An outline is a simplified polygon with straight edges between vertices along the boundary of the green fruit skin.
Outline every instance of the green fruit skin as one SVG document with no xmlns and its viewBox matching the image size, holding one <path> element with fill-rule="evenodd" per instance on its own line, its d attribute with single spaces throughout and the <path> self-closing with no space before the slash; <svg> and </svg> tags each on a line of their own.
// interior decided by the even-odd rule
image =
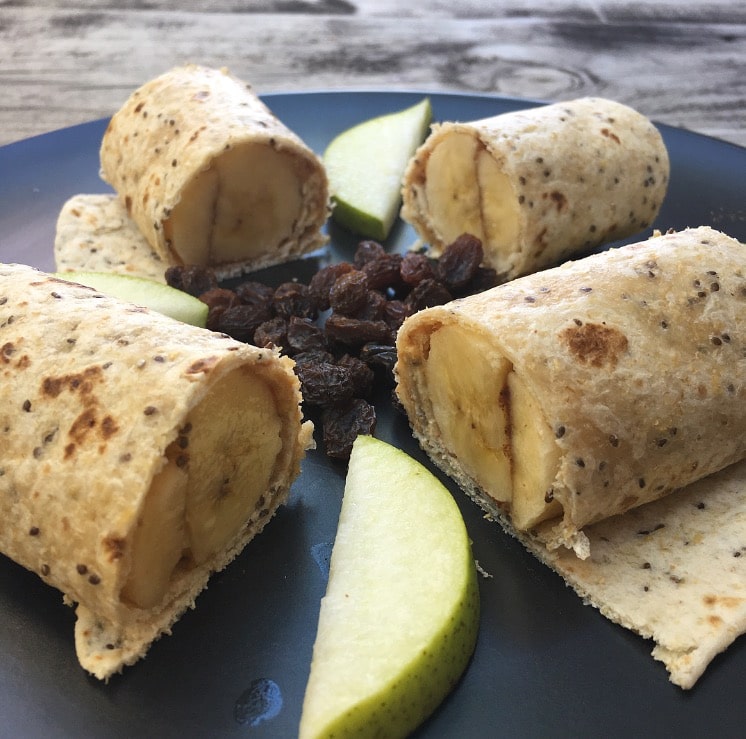
<svg viewBox="0 0 746 739">
<path fill-rule="evenodd" d="M 386 240 L 390 227 L 379 219 L 354 207 L 343 201 L 338 200 L 335 196 L 331 196 L 333 204 L 332 217 L 337 224 L 358 235 L 379 241 Z"/>
<path fill-rule="evenodd" d="M 363 136 L 359 134 L 368 125 L 380 119 L 394 119 L 417 111 L 421 116 L 419 129 L 412 141 L 410 156 L 414 154 L 416 147 L 415 139 L 422 142 L 432 121 L 432 110 L 429 98 L 425 98 L 418 103 L 405 109 L 364 121 L 341 133 L 328 146 L 323 158 L 330 178 L 333 207 L 331 217 L 335 223 L 362 237 L 383 241 L 387 238 L 396 219 L 401 201 L 400 191 L 398 187 L 393 195 L 393 200 L 375 213 L 360 209 L 350 202 L 350 194 L 346 187 L 339 188 L 340 192 L 336 193 L 335 181 L 341 168 L 337 157 L 331 162 L 331 153 L 340 138 L 353 136 L 357 141 L 358 145 L 363 146 Z M 403 161 L 399 185 L 407 162 Z M 374 142 L 380 146 L 380 141 Z M 378 150 L 375 146 L 372 151 Z"/>
<path fill-rule="evenodd" d="M 378 691 L 357 703 L 314 734 L 314 739 L 384 737 L 391 739 L 407 736 L 430 716 L 457 684 L 467 667 L 476 648 L 480 619 L 480 600 L 476 566 L 465 527 L 462 532 L 467 544 L 463 549 L 464 562 L 467 578 L 462 597 L 452 605 L 450 618 L 446 620 L 427 648 L 430 659 L 414 659 L 406 670 L 381 687 Z M 432 477 L 445 496 L 452 496 L 429 471 L 400 449 L 391 446 L 391 452 L 406 460 L 411 475 Z M 389 445 L 373 437 L 357 437 L 356 445 L 371 447 Z"/>
<path fill-rule="evenodd" d="M 146 278 L 103 272 L 60 272 L 52 274 L 56 278 L 77 283 L 97 290 L 106 295 L 144 306 L 176 320 L 202 328 L 206 326 L 209 307 L 197 298 L 166 285 Z"/>
<path fill-rule="evenodd" d="M 326 727 L 318 736 L 327 738 L 354 737 L 361 739 L 380 737 L 394 739 L 406 737 L 429 717 L 455 687 L 469 663 L 476 647 L 479 626 L 480 602 L 476 570 L 473 558 L 469 552 L 469 580 L 463 597 L 455 608 L 451 617 L 435 638 L 428 652 L 438 656 L 431 660 L 421 661 L 399 678 L 397 683 L 388 685 L 364 701 L 359 703 Z M 412 701 L 412 695 L 421 694 L 420 702 Z"/>
</svg>

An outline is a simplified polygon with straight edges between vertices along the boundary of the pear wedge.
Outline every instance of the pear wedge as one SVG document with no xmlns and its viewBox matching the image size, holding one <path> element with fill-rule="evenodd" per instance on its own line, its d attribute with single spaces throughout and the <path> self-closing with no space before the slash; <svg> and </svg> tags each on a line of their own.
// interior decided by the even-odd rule
<svg viewBox="0 0 746 739">
<path fill-rule="evenodd" d="M 321 603 L 319 621 L 300 725 L 300 739 L 338 736 L 405 736 L 429 716 L 453 688 L 466 667 L 475 647 L 479 618 L 479 599 L 475 566 L 470 543 L 460 511 L 447 489 L 424 467 L 398 449 L 371 437 L 360 436 L 353 445 L 336 539 L 333 547 L 327 591 Z"/>
<path fill-rule="evenodd" d="M 333 204 L 332 219 L 352 231 L 368 238 L 383 240 L 387 237 L 399 210 L 401 202 L 401 183 L 408 161 L 425 138 L 432 118 L 430 100 L 426 98 L 415 105 L 400 111 L 370 119 L 344 131 L 331 141 L 323 157 L 329 180 Z"/>
<path fill-rule="evenodd" d="M 87 286 L 95 289 L 107 295 L 149 308 L 182 322 L 205 328 L 209 307 L 197 298 L 167 285 L 146 278 L 114 273 L 98 272 L 70 271 L 55 273 L 55 277 Z"/>
</svg>

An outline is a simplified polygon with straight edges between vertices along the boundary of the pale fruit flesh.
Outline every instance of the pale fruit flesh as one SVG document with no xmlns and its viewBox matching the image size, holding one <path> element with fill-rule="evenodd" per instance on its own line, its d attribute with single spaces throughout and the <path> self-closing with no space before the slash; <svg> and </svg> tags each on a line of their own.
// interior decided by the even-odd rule
<svg viewBox="0 0 746 739">
<path fill-rule="evenodd" d="M 121 593 L 122 598 L 142 608 L 152 608 L 161 601 L 172 575 L 188 546 L 185 524 L 186 486 L 188 475 L 172 461 L 168 461 L 165 467 L 154 479 L 139 518 L 132 542 L 132 564 L 127 582 Z"/>
<path fill-rule="evenodd" d="M 200 403 L 190 414 L 189 471 L 186 506 L 186 522 L 192 554 L 197 562 L 202 562 L 237 534 L 268 488 L 282 447 L 281 423 L 272 391 L 263 379 L 242 371 L 234 371 L 210 390 L 210 403 Z M 221 419 L 219 424 L 214 423 L 215 416 Z"/>
<path fill-rule="evenodd" d="M 408 161 L 424 138 L 433 115 L 429 100 L 425 99 L 419 103 L 404 110 L 367 120 L 339 134 L 329 145 L 324 154 L 324 164 L 327 169 L 334 206 L 331 218 L 350 230 L 366 237 L 381 240 L 386 239 L 398 214 L 401 201 L 401 183 Z"/>
<path fill-rule="evenodd" d="M 453 326 L 443 326 L 430 337 L 429 357 L 424 372 L 434 419 L 439 428 L 446 447 L 456 455 L 472 478 L 498 501 L 510 501 L 512 489 L 510 456 L 504 453 L 510 442 L 510 420 L 506 384 L 511 365 L 505 358 L 493 352 L 485 342 Z"/>
<path fill-rule="evenodd" d="M 560 516 L 562 512 L 561 504 L 552 498 L 552 488 L 560 463 L 560 451 L 551 428 L 542 421 L 542 414 L 538 402 L 526 384 L 514 371 L 508 375 L 512 430 L 513 468 L 513 492 L 511 510 L 511 518 L 517 529 L 525 530 L 547 519 Z"/>
<path fill-rule="evenodd" d="M 121 595 L 122 599 L 141 608 L 149 608 L 161 602 L 179 568 L 204 563 L 232 542 L 256 510 L 260 516 L 282 451 L 282 424 L 273 394 L 264 379 L 239 367 L 214 384 L 207 398 L 198 403 L 188 416 L 184 426 L 167 450 L 164 469 L 154 478 L 143 504 L 131 541 L 131 568 Z"/>
<path fill-rule="evenodd" d="M 553 497 L 553 484 L 557 477 L 560 464 L 560 450 L 554 433 L 544 417 L 542 410 L 526 379 L 516 372 L 512 364 L 477 333 L 457 325 L 442 325 L 430 334 L 427 355 L 421 370 L 422 393 L 428 398 L 433 421 L 447 451 L 456 458 L 466 474 L 487 494 L 509 512 L 513 524 L 520 530 L 526 530 L 545 520 L 562 515 L 561 505 Z"/>
<path fill-rule="evenodd" d="M 454 132 L 439 141 L 430 153 L 425 166 L 425 196 L 429 221 L 440 243 L 448 244 L 464 233 L 469 233 L 481 239 L 487 260 L 498 272 L 506 272 L 511 268 L 515 250 L 519 243 L 520 215 L 518 199 L 510 180 L 490 151 L 486 149 L 477 136 L 466 132 Z"/>
<path fill-rule="evenodd" d="M 248 143 L 232 148 L 213 160 L 210 167 L 197 174 L 185 188 L 178 203 L 164 224 L 164 234 L 172 249 L 184 264 L 228 264 L 254 258 L 268 252 L 298 235 L 298 229 L 303 219 L 305 170 L 309 165 L 289 152 L 275 149 L 263 143 Z"/>
<path fill-rule="evenodd" d="M 300 724 L 300 739 L 337 736 L 406 736 L 430 714 L 454 686 L 467 665 L 476 643 L 479 617 L 479 601 L 475 564 L 463 519 L 450 493 L 428 470 L 401 451 L 371 437 L 358 437 L 353 447 L 336 538 L 333 547 L 328 586 L 322 602 L 310 674 Z"/>
<path fill-rule="evenodd" d="M 139 305 L 147 307 L 182 322 L 205 328 L 209 307 L 195 297 L 177 289 L 150 279 L 116 273 L 69 271 L 54 273 L 55 277 L 94 288 L 107 295 Z"/>
</svg>

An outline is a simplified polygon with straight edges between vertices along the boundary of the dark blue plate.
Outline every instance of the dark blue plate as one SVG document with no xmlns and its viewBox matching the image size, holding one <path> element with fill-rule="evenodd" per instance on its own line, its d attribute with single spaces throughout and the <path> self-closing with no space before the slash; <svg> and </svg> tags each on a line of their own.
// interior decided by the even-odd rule
<svg viewBox="0 0 746 739">
<path fill-rule="evenodd" d="M 334 536 L 344 482 L 344 469 L 316 452 L 309 454 L 288 504 L 270 525 L 199 597 L 196 610 L 186 613 L 168 636 L 155 644 L 145 659 L 104 685 L 79 668 L 73 646 L 73 611 L 63 605 L 61 595 L 6 558 L 0 557 L 0 735 L 19 737 L 243 736 L 290 737 L 296 735 L 315 632 L 319 603 L 325 589 L 325 564 Z M 746 721 L 746 704 L 739 693 L 746 677 L 746 640 L 740 640 L 715 660 L 693 690 L 685 693 L 668 682 L 666 670 L 650 656 L 651 644 L 610 622 L 582 602 L 557 577 L 483 516 L 450 481 L 445 480 L 462 508 L 479 564 L 491 577 L 481 578 L 482 624 L 475 656 L 459 685 L 417 735 L 422 737 L 637 736 L 742 735 Z M 61 205 L 72 194 L 108 190 L 98 177 L 98 149 L 106 121 L 95 121 L 0 148 L 0 259 L 51 269 L 55 221 Z M 746 149 L 681 130 L 660 126 L 672 159 L 671 185 L 656 227 L 662 229 L 710 224 L 746 242 Z M 265 98 L 276 114 L 320 154 L 335 134 L 363 119 L 405 107 L 421 99 L 425 93 L 322 92 L 269 95 Z M 436 119 L 475 119 L 532 105 L 530 101 L 481 96 L 430 94 Z M 380 407 L 377 434 L 425 462 L 404 420 L 384 404 Z M 332 257 L 349 257 L 357 239 L 332 226 Z M 403 250 L 414 241 L 414 232 L 400 224 L 389 239 L 389 248 Z M 274 277 L 307 271 L 309 265 L 295 264 L 276 270 Z"/>
</svg>

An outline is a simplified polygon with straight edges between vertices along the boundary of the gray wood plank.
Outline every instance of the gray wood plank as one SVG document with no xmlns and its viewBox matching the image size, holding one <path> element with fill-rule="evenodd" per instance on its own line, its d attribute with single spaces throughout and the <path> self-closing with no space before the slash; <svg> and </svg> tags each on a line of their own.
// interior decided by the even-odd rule
<svg viewBox="0 0 746 739">
<path fill-rule="evenodd" d="M 349 3 L 326 0 L 305 3 L 265 2 L 250 4 L 220 0 L 200 4 L 210 12 L 145 9 L 111 10 L 91 1 L 77 2 L 74 9 L 60 7 L 62 3 L 18 3 L 0 8 L 0 143 L 111 114 L 137 85 L 175 64 L 191 61 L 230 68 L 262 92 L 323 89 L 420 89 L 430 91 L 461 91 L 560 100 L 593 93 L 629 103 L 658 120 L 746 145 L 746 13 L 739 3 L 675 3 L 665 0 L 652 3 L 591 2 L 545 3 L 516 1 L 490 16 L 485 10 L 498 4 L 470 0 L 466 2 L 400 3 L 366 0 Z M 146 5 L 173 6 L 176 0 L 160 0 Z M 239 6 L 251 6 L 256 12 L 229 12 Z M 694 22 L 691 18 L 706 14 L 709 22 Z"/>
</svg>

